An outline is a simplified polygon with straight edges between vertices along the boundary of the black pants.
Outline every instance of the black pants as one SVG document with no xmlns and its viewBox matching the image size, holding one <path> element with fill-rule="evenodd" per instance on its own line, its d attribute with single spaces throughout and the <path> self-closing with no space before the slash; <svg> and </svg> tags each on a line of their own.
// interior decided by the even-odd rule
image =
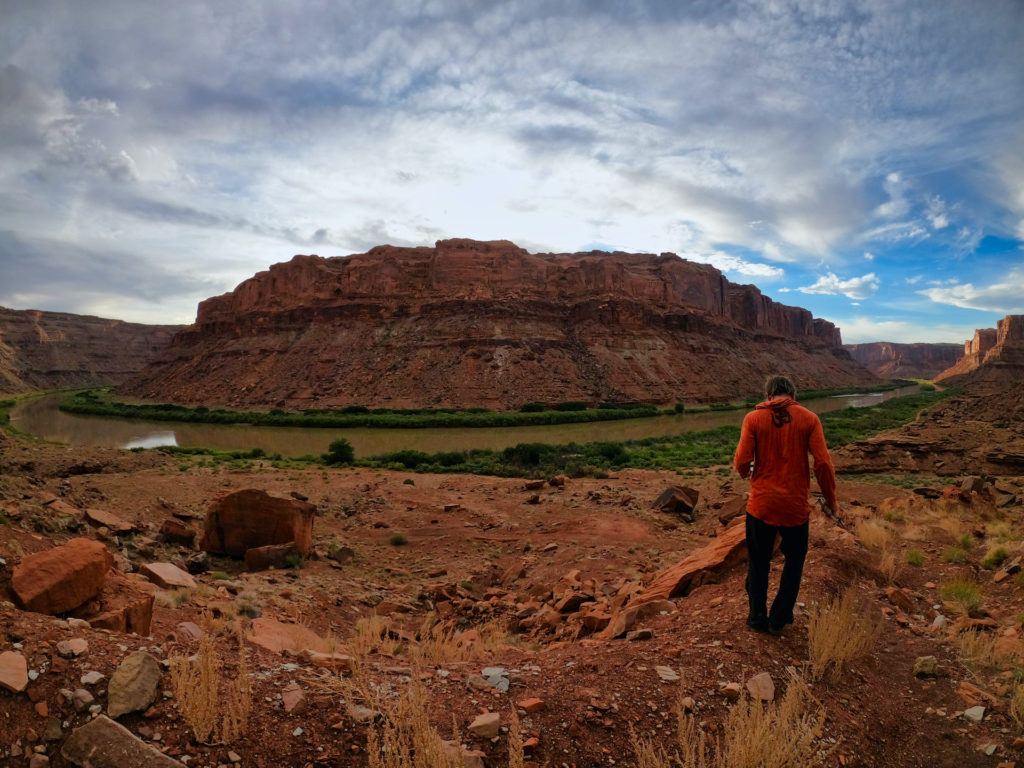
<svg viewBox="0 0 1024 768">
<path fill-rule="evenodd" d="M 807 522 L 797 526 L 776 526 L 770 525 L 747 513 L 746 518 L 746 543 L 748 554 L 748 572 L 746 586 L 749 602 L 749 620 L 761 622 L 767 619 L 773 626 L 780 627 L 793 621 L 793 612 L 800 586 L 803 567 L 808 548 L 809 526 Z M 777 533 L 781 536 L 781 550 L 785 559 L 778 592 L 772 604 L 770 614 L 767 610 L 767 596 L 772 556 Z"/>
</svg>

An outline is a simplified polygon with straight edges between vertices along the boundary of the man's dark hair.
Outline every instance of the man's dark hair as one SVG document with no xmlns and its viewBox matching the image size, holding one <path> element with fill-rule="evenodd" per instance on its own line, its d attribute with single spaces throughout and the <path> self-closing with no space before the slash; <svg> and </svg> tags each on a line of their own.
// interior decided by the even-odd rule
<svg viewBox="0 0 1024 768">
<path fill-rule="evenodd" d="M 795 399 L 796 395 L 796 388 L 792 380 L 785 376 L 779 375 L 771 375 L 766 380 L 764 386 L 764 394 L 765 398 L 771 398 L 777 396 L 788 396 Z"/>
</svg>

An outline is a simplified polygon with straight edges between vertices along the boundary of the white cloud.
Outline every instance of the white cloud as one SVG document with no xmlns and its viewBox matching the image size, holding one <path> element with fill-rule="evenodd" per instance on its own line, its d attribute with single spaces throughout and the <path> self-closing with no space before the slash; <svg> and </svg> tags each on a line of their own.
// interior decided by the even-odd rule
<svg viewBox="0 0 1024 768">
<path fill-rule="evenodd" d="M 797 290 L 807 294 L 821 294 L 842 295 L 852 299 L 866 299 L 876 293 L 880 286 L 880 279 L 873 273 L 868 273 L 862 276 L 842 280 L 835 274 L 830 272 L 823 276 L 820 276 L 816 282 L 809 286 L 801 287 Z"/>
<path fill-rule="evenodd" d="M 881 341 L 908 343 L 954 343 L 959 344 L 974 334 L 974 326 L 897 320 L 877 320 L 859 315 L 853 317 L 829 319 L 840 327 L 844 343 L 863 343 Z"/>
<path fill-rule="evenodd" d="M 916 275 L 905 278 L 905 283 L 909 285 L 914 285 L 920 283 L 923 279 L 923 275 Z"/>
<path fill-rule="evenodd" d="M 888 173 L 883 182 L 883 188 L 889 196 L 889 200 L 878 206 L 875 212 L 879 217 L 890 219 L 905 216 L 910 209 L 910 205 L 906 197 L 908 186 L 900 173 L 896 172 Z"/>
<path fill-rule="evenodd" d="M 1007 313 L 1024 313 L 1024 269 L 1010 269 L 1003 279 L 987 286 L 976 286 L 972 283 L 954 284 L 947 287 L 935 287 L 922 290 L 917 292 L 937 303 L 978 310 Z"/>
<path fill-rule="evenodd" d="M 765 279 L 776 279 L 784 276 L 784 270 L 771 265 L 755 262 L 751 262 L 731 254 L 717 252 L 709 254 L 693 253 L 679 254 L 688 260 L 703 263 L 710 264 L 723 272 L 741 275 L 747 277 Z"/>
<path fill-rule="evenodd" d="M 873 253 L 869 252 L 865 252 L 863 255 L 864 259 L 868 261 L 872 261 L 875 259 L 875 255 Z"/>
<path fill-rule="evenodd" d="M 934 230 L 939 230 L 946 228 L 950 223 L 948 207 L 943 199 L 939 196 L 928 197 L 926 209 L 926 217 Z"/>
</svg>

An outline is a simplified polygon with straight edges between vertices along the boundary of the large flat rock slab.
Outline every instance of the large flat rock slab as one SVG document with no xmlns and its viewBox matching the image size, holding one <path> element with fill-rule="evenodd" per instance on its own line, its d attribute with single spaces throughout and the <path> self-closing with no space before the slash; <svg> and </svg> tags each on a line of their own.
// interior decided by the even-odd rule
<svg viewBox="0 0 1024 768">
<path fill-rule="evenodd" d="M 747 556 L 745 541 L 745 520 L 741 518 L 725 529 L 708 544 L 692 553 L 678 563 L 659 572 L 633 602 L 637 604 L 657 600 L 664 600 L 685 595 L 704 582 L 716 577 L 724 571 L 746 560 Z"/>
<path fill-rule="evenodd" d="M 250 632 L 247 637 L 248 641 L 271 652 L 299 654 L 305 651 L 324 654 L 331 652 L 328 642 L 309 628 L 298 624 L 287 624 L 268 617 L 261 617 L 253 620 Z"/>
</svg>

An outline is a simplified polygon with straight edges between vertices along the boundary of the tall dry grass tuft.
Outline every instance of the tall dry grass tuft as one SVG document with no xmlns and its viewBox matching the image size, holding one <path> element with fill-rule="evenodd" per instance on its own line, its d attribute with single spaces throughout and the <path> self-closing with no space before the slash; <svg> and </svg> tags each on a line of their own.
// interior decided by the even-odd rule
<svg viewBox="0 0 1024 768">
<path fill-rule="evenodd" d="M 824 712 L 803 680 L 793 679 L 781 701 L 766 705 L 743 698 L 730 711 L 721 740 L 709 738 L 701 729 L 692 716 L 685 714 L 681 706 L 677 708 L 678 724 L 674 750 L 667 751 L 633 734 L 632 739 L 637 765 L 643 768 L 801 768 L 812 763 L 819 751 L 816 744 L 823 732 Z"/>
<path fill-rule="evenodd" d="M 873 646 L 881 628 L 878 619 L 867 611 L 860 603 L 853 588 L 849 588 L 842 595 L 823 604 L 816 605 L 811 612 L 808 627 L 809 659 L 812 680 L 838 675 L 847 662 L 867 654 Z"/>
<path fill-rule="evenodd" d="M 414 680 L 405 692 L 387 706 L 384 712 L 384 723 L 371 728 L 368 739 L 369 768 L 463 768 L 459 734 L 454 732 L 451 742 L 446 742 L 431 724 L 427 710 L 425 689 L 418 680 Z"/>
<path fill-rule="evenodd" d="M 525 768 L 524 742 L 522 736 L 522 730 L 517 708 L 514 705 L 511 709 L 509 725 L 508 740 L 508 768 Z"/>
<path fill-rule="evenodd" d="M 212 629 L 212 623 L 208 622 L 196 655 L 191 657 L 175 656 L 170 659 L 171 680 L 178 709 L 200 743 L 218 742 L 227 744 L 237 740 L 246 732 L 251 711 L 252 694 L 246 649 L 239 628 L 235 634 L 238 645 L 238 660 L 234 674 L 228 677 L 218 659 Z"/>
<path fill-rule="evenodd" d="M 890 544 L 892 536 L 891 531 L 884 523 L 876 519 L 866 519 L 858 522 L 855 526 L 855 533 L 864 545 L 870 549 L 878 551 L 884 551 Z"/>
<path fill-rule="evenodd" d="M 1011 716 L 1018 728 L 1024 730 L 1024 684 L 1017 684 L 1014 688 L 1010 701 L 1009 712 Z"/>
<path fill-rule="evenodd" d="M 418 633 L 418 641 L 410 644 L 408 650 L 410 660 L 414 666 L 426 667 L 458 662 L 479 660 L 491 658 L 509 646 L 509 635 L 505 626 L 497 621 L 492 621 L 472 629 L 461 631 L 453 626 L 435 623 L 436 619 L 431 615 L 426 618 Z"/>
</svg>

